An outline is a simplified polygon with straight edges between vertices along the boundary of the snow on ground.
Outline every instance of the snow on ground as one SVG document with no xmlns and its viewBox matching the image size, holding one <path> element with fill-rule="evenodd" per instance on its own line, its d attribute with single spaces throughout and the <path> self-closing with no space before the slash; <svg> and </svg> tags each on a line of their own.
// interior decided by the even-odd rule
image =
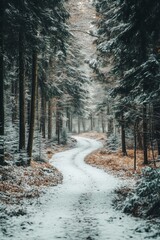
<svg viewBox="0 0 160 240">
<path fill-rule="evenodd" d="M 113 190 L 118 186 L 122 184 L 122 181 L 106 173 L 99 169 L 94 168 L 84 163 L 84 156 L 101 147 L 101 144 L 95 140 L 76 137 L 77 141 L 77 147 L 71 150 L 56 154 L 51 160 L 51 163 L 62 172 L 64 179 L 63 184 L 55 187 L 51 187 L 46 194 L 34 201 L 30 202 L 27 208 L 27 215 L 5 219 L 1 219 L 1 228 L 0 239 L 5 240 L 11 239 L 18 240 L 54 240 L 58 239 L 79 240 L 104 240 L 108 239 L 119 240 L 123 239 L 125 240 L 134 238 L 135 240 L 148 239 L 158 239 L 152 229 L 147 230 L 146 221 L 135 219 L 116 211 L 112 207 Z"/>
</svg>

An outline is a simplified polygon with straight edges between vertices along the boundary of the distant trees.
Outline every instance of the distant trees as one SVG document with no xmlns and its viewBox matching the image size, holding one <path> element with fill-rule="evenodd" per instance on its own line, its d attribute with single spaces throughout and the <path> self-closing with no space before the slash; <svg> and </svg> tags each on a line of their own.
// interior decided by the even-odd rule
<svg viewBox="0 0 160 240">
<path fill-rule="evenodd" d="M 6 151 L 12 159 L 13 155 L 17 164 L 22 164 L 29 165 L 36 145 L 35 141 L 38 135 L 40 141 L 41 137 L 51 139 L 53 138 L 53 129 L 56 129 L 56 123 L 58 130 L 57 132 L 59 144 L 63 128 L 63 122 L 64 117 L 68 123 L 68 128 L 72 129 L 71 115 L 78 114 L 78 108 L 82 113 L 85 108 L 85 103 L 87 88 L 88 80 L 80 68 L 79 69 L 81 59 L 78 47 L 74 45 L 74 39 L 69 32 L 67 24 L 69 16 L 67 9 L 67 4 L 65 0 L 55 1 L 49 0 L 46 1 L 10 0 L 0 2 L 0 164 L 4 165 L 4 155 Z M 53 117 L 55 121 L 53 124 Z"/>
<path fill-rule="evenodd" d="M 117 120 L 121 126 L 122 142 L 122 150 L 123 154 L 126 154 L 125 143 L 125 132 L 128 126 L 134 130 L 134 121 L 141 125 L 143 130 L 142 134 L 143 138 L 144 164 L 148 164 L 147 150 L 149 143 L 149 138 L 151 129 L 149 127 L 149 122 L 152 116 L 151 117 L 149 109 L 150 104 L 154 109 L 154 106 L 159 105 L 159 68 L 159 63 L 160 17 L 160 3 L 156 0 L 152 2 L 147 0 L 143 1 L 127 1 L 123 0 L 119 1 L 95 1 L 95 5 L 99 18 L 97 24 L 99 37 L 97 41 L 98 61 L 102 63 L 99 72 L 104 66 L 108 65 L 111 69 L 106 71 L 106 83 L 109 79 L 113 82 L 113 86 L 110 87 L 111 91 L 111 95 L 114 98 L 115 114 L 118 110 Z M 156 119 L 156 124 L 154 124 L 156 135 L 152 134 L 157 140 L 159 146 L 159 125 L 156 117 L 157 113 L 153 112 L 156 114 L 152 117 Z"/>
<path fill-rule="evenodd" d="M 37 4 L 37 1 L 28 1 L 20 0 L 18 1 L 10 0 L 0 2 L 0 41 L 0 106 L 1 110 L 0 115 L 0 164 L 3 165 L 4 161 L 4 139 L 7 143 L 6 134 L 9 127 L 11 130 L 12 123 L 17 129 L 17 124 L 19 121 L 19 143 L 17 147 L 20 152 L 28 152 L 29 159 L 31 158 L 32 152 L 35 121 L 37 95 L 38 87 L 38 75 L 40 75 L 40 67 L 38 71 L 41 60 L 39 59 L 40 54 L 51 56 L 53 56 L 59 48 L 65 51 L 65 43 L 69 34 L 65 23 L 69 15 L 64 6 L 64 1 L 39 1 Z M 26 132 L 27 121 L 29 118 L 30 125 L 29 132 Z M 12 113 L 12 122 L 10 122 L 10 118 L 8 114 L 8 107 Z M 20 161 L 24 164 L 25 162 L 25 155 L 23 155 Z M 28 137 L 28 147 L 26 147 L 26 137 Z M 12 139 L 12 130 L 10 133 Z M 8 98 L 5 97 L 5 93 Z M 28 96 L 26 97 L 26 92 Z"/>
</svg>

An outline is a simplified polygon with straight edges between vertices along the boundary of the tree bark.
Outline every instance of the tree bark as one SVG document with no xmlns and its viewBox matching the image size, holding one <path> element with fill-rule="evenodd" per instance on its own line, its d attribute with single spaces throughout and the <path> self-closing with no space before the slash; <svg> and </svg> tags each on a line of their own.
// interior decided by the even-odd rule
<svg viewBox="0 0 160 240">
<path fill-rule="evenodd" d="M 80 117 L 79 115 L 78 117 L 78 134 L 80 134 L 81 130 Z"/>
<path fill-rule="evenodd" d="M 102 111 L 101 115 L 102 125 L 102 132 L 105 133 L 105 124 L 104 117 L 104 113 Z"/>
<path fill-rule="evenodd" d="M 160 156 L 160 107 L 158 105 L 158 104 L 154 106 L 154 111 L 153 109 L 154 113 L 154 125 L 155 137 L 157 142 L 158 158 L 159 160 Z"/>
<path fill-rule="evenodd" d="M 68 119 L 66 123 L 66 127 L 67 127 L 69 132 L 72 132 L 71 119 L 71 114 L 69 110 L 69 107 L 67 107 L 66 110 L 67 119 Z"/>
<path fill-rule="evenodd" d="M 25 59 L 24 61 L 25 57 L 24 48 L 25 50 L 24 43 L 25 39 L 24 37 L 24 33 L 23 26 L 20 26 L 19 37 L 19 149 L 20 151 L 24 149 L 25 149 Z"/>
<path fill-rule="evenodd" d="M 137 148 L 141 150 L 143 150 L 143 141 L 142 137 L 143 133 L 141 132 L 142 130 L 141 131 L 142 128 L 143 127 L 139 128 L 141 127 L 138 127 L 137 136 Z"/>
<path fill-rule="evenodd" d="M 74 131 L 73 130 L 73 117 L 70 113 L 70 132 Z"/>
<path fill-rule="evenodd" d="M 85 132 L 86 131 L 85 118 L 82 118 L 82 120 L 83 132 Z"/>
<path fill-rule="evenodd" d="M 4 0 L 1 0 L 0 3 L 0 165 L 3 165 L 4 163 L 4 12 L 5 8 L 4 4 L 5 4 Z"/>
<path fill-rule="evenodd" d="M 148 160 L 147 147 L 147 129 L 148 131 L 147 126 L 147 119 L 146 115 L 147 111 L 147 107 L 146 104 L 143 104 L 143 148 L 144 160 L 144 164 L 148 164 Z"/>
<path fill-rule="evenodd" d="M 122 112 L 121 121 L 121 138 L 122 150 L 123 156 L 127 156 L 126 146 L 125 131 L 124 117 Z"/>
<path fill-rule="evenodd" d="M 18 81 L 12 81 L 12 95 L 13 99 L 12 104 L 12 123 L 15 123 L 18 118 Z"/>
<path fill-rule="evenodd" d="M 57 108 L 56 115 L 56 131 L 58 146 L 60 143 L 60 114 L 58 109 Z"/>
<path fill-rule="evenodd" d="M 62 123 L 61 114 L 60 109 L 61 111 L 61 105 L 58 99 L 57 103 L 56 112 L 56 131 L 58 146 L 60 143 L 60 139 L 62 127 Z"/>
<path fill-rule="evenodd" d="M 28 164 L 30 165 L 32 155 L 33 141 L 34 135 L 35 119 L 35 115 L 36 99 L 37 93 L 36 95 L 37 87 L 37 72 L 38 68 L 37 64 L 38 60 L 37 57 L 37 53 L 34 49 L 32 59 L 32 85 L 31 102 L 31 108 L 30 117 L 29 134 L 28 141 L 27 152 L 29 159 Z"/>
<path fill-rule="evenodd" d="M 41 125 L 42 137 L 45 138 L 46 136 L 46 99 L 43 92 L 40 93 L 42 94 L 41 101 Z"/>
<path fill-rule="evenodd" d="M 93 117 L 92 113 L 90 117 L 91 125 L 91 131 L 93 131 Z"/>
<path fill-rule="evenodd" d="M 140 54 L 139 52 L 140 60 L 140 64 L 144 63 L 147 59 L 147 36 L 144 28 L 144 24 L 141 20 L 140 27 L 140 42 L 141 40 L 140 49 Z M 145 102 L 143 105 L 143 146 L 144 164 L 148 164 L 148 160 L 147 147 L 147 134 L 148 130 L 147 125 L 147 115 L 146 117 L 147 111 L 147 106 Z M 143 84 L 143 93 L 145 93 L 147 89 L 148 90 L 146 85 L 146 81 L 144 79 Z M 138 2 L 137 3 L 138 5 Z"/>
<path fill-rule="evenodd" d="M 52 102 L 51 98 L 48 102 L 48 139 L 50 140 L 52 137 Z"/>
<path fill-rule="evenodd" d="M 134 127 L 134 171 L 136 171 L 137 159 L 137 122 L 135 122 Z"/>
</svg>

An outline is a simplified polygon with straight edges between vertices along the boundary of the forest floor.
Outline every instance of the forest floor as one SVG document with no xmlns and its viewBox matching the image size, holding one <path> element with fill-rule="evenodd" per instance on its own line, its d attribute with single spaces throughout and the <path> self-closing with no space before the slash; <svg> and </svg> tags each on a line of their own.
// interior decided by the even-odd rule
<svg viewBox="0 0 160 240">
<path fill-rule="evenodd" d="M 136 172 L 134 169 L 134 150 L 132 149 L 127 150 L 127 156 L 123 156 L 120 150 L 115 152 L 112 152 L 108 150 L 105 146 L 106 138 L 106 134 L 104 133 L 90 132 L 88 133 L 83 133 L 79 135 L 81 136 L 91 138 L 93 138 L 97 140 L 102 142 L 104 146 L 103 148 L 97 150 L 86 157 L 85 162 L 95 167 L 97 167 L 103 169 L 108 172 L 122 178 L 135 178 L 135 179 L 141 174 L 142 170 L 145 166 L 143 163 L 143 153 L 141 150 L 137 150 L 137 157 Z M 155 168 L 153 160 L 152 163 L 150 160 L 150 166 Z M 151 153 L 149 153 L 149 158 L 151 158 Z"/>
<path fill-rule="evenodd" d="M 148 151 L 148 155 L 149 163 L 147 166 L 143 164 L 143 150 L 137 150 L 137 157 L 136 172 L 134 169 L 134 149 L 127 150 L 127 156 L 123 156 L 120 150 L 116 152 L 112 152 L 106 148 L 106 138 L 105 134 L 100 134 L 92 132 L 93 133 L 85 133 L 80 135 L 84 137 L 93 138 L 102 142 L 103 144 L 103 148 L 97 150 L 85 157 L 85 162 L 90 165 L 97 168 L 102 169 L 107 173 L 113 175 L 119 179 L 125 180 L 123 185 L 115 189 L 114 194 L 113 204 L 114 208 L 133 215 L 135 217 L 156 219 L 160 217 L 159 197 L 156 198 L 155 196 L 159 196 L 159 191 L 158 187 L 155 183 L 159 181 L 158 172 L 153 171 L 160 168 L 160 161 L 156 162 L 152 161 L 152 153 Z M 142 197 L 139 192 L 143 192 L 145 197 Z M 147 180 L 147 176 L 150 176 L 150 180 Z M 150 192 L 150 187 L 153 188 Z M 149 181 L 149 186 L 147 181 Z"/>
<path fill-rule="evenodd" d="M 45 194 L 41 194 L 39 198 L 25 201 L 26 204 L 12 206 L 10 215 L 7 214 L 11 206 L 7 206 L 2 214 L 0 228 L 0 239 L 6 240 L 10 239 L 17 240 L 31 240 L 29 239 L 35 240 L 39 239 L 42 240 L 55 239 L 80 240 L 85 239 L 104 240 L 108 239 L 121 240 L 136 239 L 134 240 L 147 239 L 159 239 L 159 226 L 151 224 L 143 219 L 136 219 L 123 213 L 120 211 L 116 211 L 113 207 L 112 201 L 114 197 L 114 190 L 128 181 L 124 181 L 119 178 L 105 172 L 100 169 L 92 167 L 84 162 L 84 158 L 89 154 L 97 149 L 102 147 L 102 143 L 92 139 L 74 136 L 77 142 L 75 148 L 56 154 L 51 158 L 50 163 L 56 167 L 63 175 L 63 183 L 55 187 L 46 188 Z"/>
<path fill-rule="evenodd" d="M 23 166 L 17 166 L 14 164 L 8 162 L 7 166 L 0 167 L 0 199 L 2 203 L 7 204 L 17 204 L 21 202 L 25 199 L 35 198 L 39 197 L 41 193 L 45 191 L 45 188 L 51 186 L 55 186 L 62 183 L 63 178 L 62 173 L 57 170 L 54 166 L 49 163 L 49 161 L 55 153 L 61 152 L 69 149 L 74 146 L 75 140 L 70 139 L 68 144 L 64 145 L 58 145 L 54 144 L 54 146 L 46 146 L 43 152 L 43 156 L 44 160 L 40 161 L 31 160 L 31 166 L 27 167 Z"/>
<path fill-rule="evenodd" d="M 64 146 L 62 145 L 46 146 L 44 151 L 45 161 L 32 161 L 30 167 L 17 166 L 10 164 L 4 167 L 0 167 L 0 198 L 3 203 L 12 204 L 16 204 L 20 202 L 24 199 L 28 199 L 38 197 L 43 192 L 45 188 L 51 186 L 55 186 L 62 183 L 63 178 L 62 173 L 57 170 L 54 166 L 49 163 L 49 161 L 55 153 L 62 152 L 69 149 L 74 147 L 74 140 L 70 140 L 68 144 Z M 142 151 L 137 151 L 137 169 L 138 170 L 134 171 L 134 163 L 133 150 L 128 150 L 128 156 L 123 157 L 120 151 L 114 153 L 110 152 L 104 147 L 99 149 L 88 155 L 85 159 L 86 163 L 104 170 L 107 172 L 124 179 L 128 178 L 138 179 L 144 166 L 143 161 L 143 155 Z M 102 133 L 98 133 L 93 131 L 94 132 L 83 133 L 78 136 L 80 136 L 95 139 L 101 142 L 105 147 L 106 138 L 106 134 Z M 154 167 L 154 165 L 151 166 Z"/>
</svg>

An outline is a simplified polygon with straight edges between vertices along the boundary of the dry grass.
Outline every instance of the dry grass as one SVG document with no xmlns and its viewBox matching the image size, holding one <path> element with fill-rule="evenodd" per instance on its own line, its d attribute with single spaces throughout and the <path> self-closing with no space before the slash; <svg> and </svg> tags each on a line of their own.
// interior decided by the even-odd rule
<svg viewBox="0 0 160 240">
<path fill-rule="evenodd" d="M 132 177 L 140 174 L 142 169 L 146 166 L 143 163 L 143 151 L 141 150 L 137 150 L 137 155 L 136 172 L 134 169 L 134 151 L 133 149 L 127 150 L 127 152 L 128 156 L 123 156 L 121 152 L 122 151 L 115 152 L 117 153 L 110 152 L 103 148 L 99 150 L 95 151 L 86 157 L 85 161 L 93 166 L 104 169 L 105 170 L 111 172 L 116 175 L 120 177 Z M 81 136 L 91 138 L 93 138 L 102 142 L 103 144 L 106 140 L 106 134 L 104 133 L 99 133 L 92 131 L 94 132 L 83 133 L 79 135 Z M 149 162 L 152 158 L 152 152 L 148 150 L 148 156 Z M 149 163 L 151 167 L 155 167 L 153 161 Z M 160 166 L 158 166 L 160 163 L 156 163 L 157 167 L 160 167 Z M 155 157 L 156 159 L 156 155 L 155 153 Z"/>
<path fill-rule="evenodd" d="M 128 156 L 122 156 L 122 153 L 120 152 L 115 153 L 111 153 L 104 149 L 99 149 L 101 150 L 96 151 L 88 156 L 87 157 L 85 161 L 86 161 L 86 163 L 102 168 L 115 174 L 118 176 L 123 177 L 132 177 L 136 174 L 140 174 L 142 169 L 145 165 L 143 163 L 143 152 L 141 151 L 137 151 L 137 158 L 136 171 L 134 171 L 134 151 L 132 150 L 128 150 Z M 152 166 L 154 167 L 153 163 Z"/>
</svg>

